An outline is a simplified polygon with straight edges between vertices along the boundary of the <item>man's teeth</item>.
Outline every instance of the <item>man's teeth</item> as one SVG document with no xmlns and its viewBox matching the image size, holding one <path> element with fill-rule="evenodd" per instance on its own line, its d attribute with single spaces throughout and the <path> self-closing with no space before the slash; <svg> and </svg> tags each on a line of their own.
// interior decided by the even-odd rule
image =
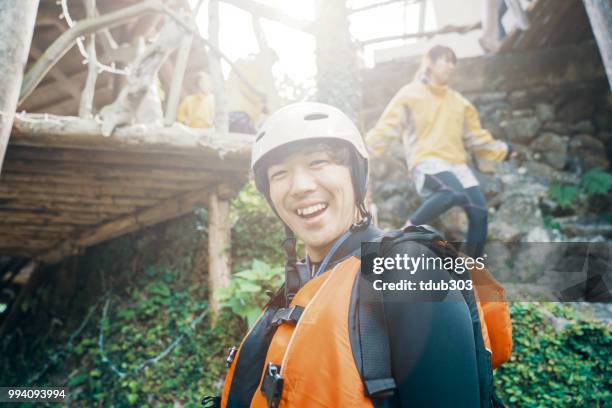
<svg viewBox="0 0 612 408">
<path fill-rule="evenodd" d="M 314 213 L 324 209 L 327 207 L 327 204 L 321 203 L 315 205 L 303 208 L 298 208 L 296 211 L 299 216 L 306 216 Z"/>
</svg>

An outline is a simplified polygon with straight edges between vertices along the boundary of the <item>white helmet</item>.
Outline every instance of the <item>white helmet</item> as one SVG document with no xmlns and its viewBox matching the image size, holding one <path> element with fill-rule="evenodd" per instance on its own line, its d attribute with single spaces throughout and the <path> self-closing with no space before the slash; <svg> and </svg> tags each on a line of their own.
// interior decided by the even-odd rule
<svg viewBox="0 0 612 408">
<path fill-rule="evenodd" d="M 364 203 L 367 186 L 368 172 L 368 154 L 363 140 L 359 131 L 350 118 L 338 109 L 327 104 L 311 102 L 302 102 L 292 104 L 282 108 L 274 113 L 265 121 L 256 137 L 252 151 L 251 167 L 253 171 L 256 185 L 259 191 L 263 194 L 274 209 L 269 196 L 269 185 L 265 167 L 265 163 L 269 160 L 262 160 L 272 155 L 280 148 L 285 147 L 293 143 L 311 140 L 332 139 L 340 141 L 350 147 L 350 168 L 353 186 L 355 194 L 356 204 L 363 214 L 367 213 Z"/>
<path fill-rule="evenodd" d="M 291 143 L 308 139 L 320 139 L 328 138 L 342 140 L 353 146 L 363 159 L 368 160 L 368 154 L 359 131 L 352 121 L 345 114 L 335 107 L 326 104 L 311 102 L 301 102 L 289 105 L 278 110 L 267 119 L 257 135 L 252 151 L 251 169 L 254 169 L 262 158 L 277 148 Z"/>
</svg>

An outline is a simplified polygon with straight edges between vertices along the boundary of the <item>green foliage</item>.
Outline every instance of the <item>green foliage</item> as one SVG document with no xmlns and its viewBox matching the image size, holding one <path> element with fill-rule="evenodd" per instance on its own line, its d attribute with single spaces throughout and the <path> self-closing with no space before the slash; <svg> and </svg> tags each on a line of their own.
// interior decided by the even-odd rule
<svg viewBox="0 0 612 408">
<path fill-rule="evenodd" d="M 221 302 L 223 306 L 228 308 L 234 313 L 247 320 L 249 328 L 253 326 L 260 314 L 262 309 L 269 299 L 268 293 L 276 291 L 280 286 L 284 278 L 283 269 L 280 267 L 272 267 L 263 261 L 253 260 L 250 268 L 234 274 L 229 287 L 217 289 L 215 295 Z"/>
<path fill-rule="evenodd" d="M 612 188 L 612 175 L 600 168 L 595 168 L 590 170 L 582 176 L 579 185 L 569 184 L 561 184 L 557 183 L 551 184 L 548 193 L 549 197 L 554 201 L 562 208 L 567 208 L 571 206 L 578 197 L 581 191 L 590 196 L 598 194 L 607 194 Z"/>
<path fill-rule="evenodd" d="M 555 183 L 550 186 L 548 193 L 550 198 L 554 201 L 562 208 L 566 208 L 570 207 L 575 200 L 579 194 L 579 190 L 577 186 L 569 184 L 561 184 Z"/>
<path fill-rule="evenodd" d="M 612 187 L 612 174 L 609 173 L 600 168 L 594 168 L 585 173 L 581 180 L 581 187 L 586 193 L 591 195 L 596 194 L 607 194 Z"/>
<path fill-rule="evenodd" d="M 569 307 L 517 302 L 511 305 L 514 344 L 511 360 L 496 371 L 495 376 L 496 388 L 501 397 L 509 406 L 524 407 L 600 407 L 609 406 L 612 401 L 612 367 L 609 363 L 612 359 L 612 334 L 610 328 L 602 324 L 580 320 Z M 557 332 L 548 321 L 544 311 L 548 307 L 553 314 L 572 321 L 564 331 Z"/>
<path fill-rule="evenodd" d="M 545 227 L 549 229 L 554 229 L 561 230 L 561 225 L 559 222 L 555 221 L 553 217 L 547 214 L 546 213 L 543 217 L 543 222 Z"/>
<path fill-rule="evenodd" d="M 257 191 L 253 182 L 249 182 L 236 198 L 231 202 L 231 209 L 233 221 L 232 236 L 232 259 L 234 266 L 234 270 L 241 270 L 249 268 L 253 259 L 259 259 L 270 264 L 284 265 L 284 253 L 281 246 L 285 236 L 282 224 L 270 208 L 264 197 Z"/>
</svg>

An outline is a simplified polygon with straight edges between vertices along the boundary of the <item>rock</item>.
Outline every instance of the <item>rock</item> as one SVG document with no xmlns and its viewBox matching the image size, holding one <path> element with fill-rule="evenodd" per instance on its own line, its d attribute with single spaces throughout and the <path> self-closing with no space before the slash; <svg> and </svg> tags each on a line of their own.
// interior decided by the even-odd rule
<svg viewBox="0 0 612 408">
<path fill-rule="evenodd" d="M 609 163 L 606 154 L 605 147 L 602 141 L 588 134 L 579 134 L 571 138 L 569 145 L 569 152 L 572 158 L 571 163 L 573 169 L 585 172 L 596 167 L 600 167 L 604 169 L 608 169 Z"/>
<path fill-rule="evenodd" d="M 515 118 L 521 118 L 530 117 L 534 115 L 535 113 L 533 109 L 523 109 L 519 110 L 516 110 L 512 111 L 512 117 Z"/>
<path fill-rule="evenodd" d="M 442 215 L 440 218 L 444 235 L 448 240 L 455 241 L 464 241 L 464 236 L 467 231 L 468 223 L 467 217 L 464 210 L 458 207 L 453 207 Z"/>
<path fill-rule="evenodd" d="M 541 122 L 546 122 L 555 120 L 555 107 L 551 104 L 544 103 L 540 103 L 535 106 L 536 115 Z"/>
<path fill-rule="evenodd" d="M 502 193 L 504 189 L 504 184 L 501 179 L 499 175 L 495 174 L 485 174 L 479 171 L 474 171 L 474 175 L 475 175 L 480 185 L 482 191 L 485 196 L 489 199 Z"/>
<path fill-rule="evenodd" d="M 595 130 L 595 128 L 593 124 L 590 120 L 583 120 L 579 122 L 578 122 L 571 127 L 571 132 L 574 133 L 579 133 L 594 134 Z"/>
<path fill-rule="evenodd" d="M 569 137 L 565 136 L 561 136 L 550 132 L 546 132 L 537 137 L 531 144 L 530 147 L 535 151 L 541 153 L 544 161 L 546 163 L 557 170 L 562 170 L 565 166 L 567 158 L 568 145 Z"/>
<path fill-rule="evenodd" d="M 509 119 L 501 123 L 501 126 L 512 143 L 513 142 L 526 144 L 530 142 L 536 135 L 541 126 L 540 120 L 536 117 L 532 117 L 516 118 Z"/>
<path fill-rule="evenodd" d="M 595 122 L 597 126 L 598 129 L 604 131 L 612 131 L 612 112 L 600 112 L 595 115 Z"/>
<path fill-rule="evenodd" d="M 509 93 L 506 92 L 485 92 L 474 95 L 467 95 L 471 101 L 475 104 L 484 104 L 494 102 L 502 101 L 506 99 Z"/>
<path fill-rule="evenodd" d="M 543 131 L 547 131 L 558 134 L 569 134 L 570 132 L 570 127 L 567 123 L 561 122 L 556 122 L 552 121 L 554 122 L 547 122 L 543 124 L 541 130 Z"/>
<path fill-rule="evenodd" d="M 531 99 L 527 91 L 523 90 L 519 90 L 517 91 L 513 91 L 509 94 L 507 99 L 510 104 L 515 108 L 519 108 L 519 109 L 531 106 Z"/>
<path fill-rule="evenodd" d="M 539 197 L 541 193 L 536 189 L 532 191 L 525 190 L 524 186 L 517 186 L 521 190 L 517 191 L 508 190 L 504 195 L 500 202 L 500 206 L 493 219 L 490 226 L 490 235 L 491 239 L 500 240 L 504 242 L 511 242 L 519 240 L 521 236 L 527 233 L 534 228 L 542 226 L 543 224 L 539 207 Z"/>
<path fill-rule="evenodd" d="M 598 133 L 597 132 L 596 138 L 600 140 L 605 144 L 612 142 L 612 131 L 602 131 Z"/>
<path fill-rule="evenodd" d="M 383 201 L 377 200 L 376 203 L 378 210 L 378 218 L 382 225 L 389 226 L 393 228 L 399 228 L 407 219 L 411 212 L 407 198 L 401 195 L 396 195 Z"/>
<path fill-rule="evenodd" d="M 586 98 L 572 98 L 563 103 L 557 112 L 557 117 L 561 118 L 565 121 L 572 123 L 589 118 L 594 113 L 595 107 L 593 100 L 593 98 Z"/>
</svg>

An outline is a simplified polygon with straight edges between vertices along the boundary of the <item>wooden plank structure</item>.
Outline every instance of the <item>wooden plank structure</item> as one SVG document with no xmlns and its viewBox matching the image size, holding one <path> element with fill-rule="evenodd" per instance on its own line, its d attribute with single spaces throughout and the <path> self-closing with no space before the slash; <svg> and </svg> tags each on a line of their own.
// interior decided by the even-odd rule
<svg viewBox="0 0 612 408">
<path fill-rule="evenodd" d="M 237 191 L 246 180 L 249 160 L 251 136 L 236 134 L 220 134 L 202 129 L 193 129 L 177 124 L 169 127 L 133 126 L 118 128 L 110 138 L 102 137 L 101 125 L 93 120 L 61 116 L 29 114 L 17 116 L 0 180 L 0 254 L 29 256 L 43 262 L 55 262 L 88 246 L 189 212 L 199 203 L 206 205 L 210 193 L 217 193 L 226 199 Z"/>
<path fill-rule="evenodd" d="M 247 180 L 252 136 L 227 132 L 227 118 L 219 118 L 224 124 L 213 129 L 193 129 L 174 122 L 178 103 L 184 95 L 199 92 L 192 87 L 199 72 L 219 65 L 220 51 L 208 55 L 210 43 L 195 34 L 187 0 L 176 2 L 178 8 L 171 9 L 159 0 L 123 0 L 70 2 L 70 10 L 66 1 L 40 0 L 29 57 L 9 141 L 0 174 L 0 280 L 23 287 L 0 323 L 0 336 L 17 319 L 20 301 L 29 295 L 37 282 L 38 266 L 58 262 L 93 245 L 190 212 L 201 206 L 208 206 L 212 219 L 208 229 L 210 254 L 228 253 L 230 242 L 229 199 L 235 195 Z M 171 97 L 165 104 L 165 120 L 154 123 L 133 123 L 136 110 L 157 76 Z M 209 256 L 209 286 L 211 292 L 229 282 L 230 264 L 229 256 Z M 75 33 L 87 34 L 83 42 L 74 47 Z M 143 48 L 143 39 L 155 33 L 162 33 Z M 12 107 L 4 108 L 12 117 L 16 108 Z M 180 53 L 174 50 L 182 43 Z"/>
</svg>

